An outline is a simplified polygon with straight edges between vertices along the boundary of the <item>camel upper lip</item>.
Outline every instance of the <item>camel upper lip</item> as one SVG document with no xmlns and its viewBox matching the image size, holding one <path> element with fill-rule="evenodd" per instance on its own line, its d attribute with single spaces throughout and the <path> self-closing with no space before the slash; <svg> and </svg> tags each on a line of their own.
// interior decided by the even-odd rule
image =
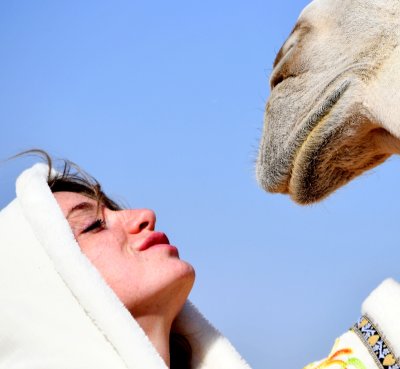
<svg viewBox="0 0 400 369">
<path fill-rule="evenodd" d="M 160 244 L 170 244 L 168 237 L 165 234 L 161 232 L 152 232 L 150 235 L 145 238 L 138 248 L 138 251 L 143 251 L 155 245 Z"/>
<path fill-rule="evenodd" d="M 296 152 L 292 160 L 292 166 L 295 162 L 297 157 L 302 149 L 304 144 L 309 136 L 320 124 L 324 117 L 328 115 L 350 85 L 350 80 L 345 80 L 341 85 L 328 95 L 325 98 L 320 106 L 312 112 L 310 116 L 302 123 L 303 129 L 300 130 L 297 135 L 298 145 L 294 151 Z"/>
</svg>

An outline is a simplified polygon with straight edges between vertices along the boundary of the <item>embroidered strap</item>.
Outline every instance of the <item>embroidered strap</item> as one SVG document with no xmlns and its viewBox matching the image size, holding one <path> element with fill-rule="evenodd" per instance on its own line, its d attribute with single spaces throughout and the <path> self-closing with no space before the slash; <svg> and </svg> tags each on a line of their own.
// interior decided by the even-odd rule
<svg viewBox="0 0 400 369">
<path fill-rule="evenodd" d="M 378 365 L 382 369 L 400 369 L 399 363 L 391 349 L 385 341 L 380 333 L 370 321 L 366 316 L 362 316 L 359 320 L 351 329 L 359 336 L 370 352 Z"/>
</svg>

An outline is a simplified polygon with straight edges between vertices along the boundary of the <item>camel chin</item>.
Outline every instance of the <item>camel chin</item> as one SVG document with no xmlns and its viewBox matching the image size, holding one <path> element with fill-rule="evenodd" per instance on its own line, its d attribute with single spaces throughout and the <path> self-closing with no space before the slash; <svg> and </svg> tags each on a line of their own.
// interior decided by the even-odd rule
<svg viewBox="0 0 400 369">
<path fill-rule="evenodd" d="M 391 155 L 400 152 L 400 2 L 396 0 L 314 0 L 305 8 L 292 32 L 277 55 L 270 81 L 271 93 L 266 106 L 264 123 L 256 169 L 258 182 L 266 191 L 287 194 L 297 203 L 308 204 L 319 201 L 364 172 L 382 163 Z"/>
</svg>

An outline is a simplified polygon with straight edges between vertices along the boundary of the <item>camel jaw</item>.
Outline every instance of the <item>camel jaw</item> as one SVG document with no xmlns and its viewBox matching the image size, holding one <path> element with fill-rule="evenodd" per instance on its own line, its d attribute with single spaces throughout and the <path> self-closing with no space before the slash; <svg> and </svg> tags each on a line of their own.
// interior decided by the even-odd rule
<svg viewBox="0 0 400 369">
<path fill-rule="evenodd" d="M 257 164 L 257 178 L 260 184 L 266 191 L 278 193 L 289 194 L 293 200 L 300 204 L 310 204 L 321 200 L 363 172 L 383 162 L 389 155 L 378 151 L 375 144 L 376 138 L 388 133 L 373 123 L 366 110 L 364 111 L 361 103 L 354 103 L 354 99 L 347 100 L 344 96 L 350 85 L 350 80 L 345 80 L 337 87 L 323 97 L 310 114 L 297 122 L 289 121 L 290 115 L 274 115 L 274 110 L 282 110 L 282 106 L 276 103 L 280 99 L 272 99 L 272 106 L 267 107 L 265 127 Z M 284 126 L 284 134 L 277 136 L 276 132 L 281 131 Z"/>
</svg>

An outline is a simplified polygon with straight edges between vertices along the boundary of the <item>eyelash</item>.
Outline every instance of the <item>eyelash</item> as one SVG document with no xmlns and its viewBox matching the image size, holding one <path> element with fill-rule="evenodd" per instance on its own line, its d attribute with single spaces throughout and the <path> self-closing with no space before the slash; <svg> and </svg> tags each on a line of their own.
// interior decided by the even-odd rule
<svg viewBox="0 0 400 369">
<path fill-rule="evenodd" d="M 94 231 L 99 231 L 105 228 L 106 224 L 104 220 L 102 219 L 96 219 L 95 221 L 82 231 L 82 234 Z"/>
</svg>

